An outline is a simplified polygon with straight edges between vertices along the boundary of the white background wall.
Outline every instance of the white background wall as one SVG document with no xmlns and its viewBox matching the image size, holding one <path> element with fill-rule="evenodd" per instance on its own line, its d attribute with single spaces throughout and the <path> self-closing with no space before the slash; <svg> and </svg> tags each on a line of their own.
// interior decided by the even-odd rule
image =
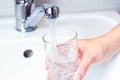
<svg viewBox="0 0 120 80">
<path fill-rule="evenodd" d="M 14 13 L 14 0 L 0 0 L 0 17 L 9 16 L 13 15 Z"/>
<path fill-rule="evenodd" d="M 99 10 L 114 9 L 116 9 L 120 11 L 120 0 L 36 0 L 37 5 L 38 5 L 42 2 L 43 3 L 47 1 L 54 1 L 55 3 L 55 4 L 59 6 L 61 10 L 61 12 L 65 12 L 80 11 L 84 11 Z M 9 16 L 14 15 L 14 0 L 0 0 L 0 15 L 1 17 L 5 16 Z"/>
<path fill-rule="evenodd" d="M 120 10 L 120 0 L 58 0 L 57 3 L 57 4 L 61 6 L 62 11 L 82 11 L 97 10 L 102 10 L 105 9 L 103 10 L 108 9 L 116 9 Z"/>
</svg>

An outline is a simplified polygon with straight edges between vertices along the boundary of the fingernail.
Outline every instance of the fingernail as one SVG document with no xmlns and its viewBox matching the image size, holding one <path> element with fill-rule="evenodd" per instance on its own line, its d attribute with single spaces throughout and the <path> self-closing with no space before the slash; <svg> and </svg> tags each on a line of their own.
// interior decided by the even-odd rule
<svg viewBox="0 0 120 80">
<path fill-rule="evenodd" d="M 73 80 L 82 80 L 82 77 L 80 75 L 76 74 L 75 76 L 74 74 Z"/>
</svg>

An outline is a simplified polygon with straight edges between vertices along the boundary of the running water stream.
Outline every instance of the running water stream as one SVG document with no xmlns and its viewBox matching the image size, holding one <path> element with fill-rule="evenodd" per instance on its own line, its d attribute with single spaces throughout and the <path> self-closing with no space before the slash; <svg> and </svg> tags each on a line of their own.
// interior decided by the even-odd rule
<svg viewBox="0 0 120 80">
<path fill-rule="evenodd" d="M 53 53 L 52 56 L 55 57 L 57 56 L 57 45 L 56 32 L 56 28 L 55 23 L 56 19 L 51 19 L 50 21 L 49 19 L 49 24 L 50 32 L 51 40 Z"/>
</svg>

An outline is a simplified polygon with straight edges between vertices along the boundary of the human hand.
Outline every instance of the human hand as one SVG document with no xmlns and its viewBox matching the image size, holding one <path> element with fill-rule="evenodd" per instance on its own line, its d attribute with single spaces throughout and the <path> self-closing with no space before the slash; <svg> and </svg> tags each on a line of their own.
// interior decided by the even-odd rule
<svg viewBox="0 0 120 80">
<path fill-rule="evenodd" d="M 83 40 L 79 39 L 77 40 L 78 48 L 78 52 L 80 61 L 78 69 L 74 77 L 74 80 L 81 80 L 87 71 L 90 65 L 94 63 L 99 63 L 106 60 L 107 58 L 104 57 L 105 53 L 107 53 L 106 50 L 106 43 L 105 45 L 102 41 L 104 40 L 100 39 L 103 37 L 99 38 L 85 39 Z M 45 66 L 47 66 L 48 74 L 48 80 L 50 80 L 50 74 L 48 65 Z M 46 59 L 46 64 L 48 64 L 47 61 Z"/>
<path fill-rule="evenodd" d="M 104 37 L 102 37 L 104 36 L 100 37 L 89 39 L 80 40 L 79 38 L 78 43 L 78 50 L 79 54 L 80 62 L 78 69 L 75 74 L 74 77 L 74 79 L 72 80 L 82 80 L 82 79 L 85 75 L 87 71 L 91 64 L 98 63 L 99 63 L 109 60 L 114 54 L 112 53 L 115 53 L 114 49 L 112 47 L 110 48 L 109 42 L 104 41 Z M 47 60 L 46 61 L 46 68 L 48 71 L 48 78 L 46 79 L 51 80 L 50 77 L 50 73 Z"/>
<path fill-rule="evenodd" d="M 78 69 L 75 74 L 74 77 L 74 79 L 72 80 L 82 80 L 82 79 L 85 75 L 87 71 L 91 64 L 98 63 L 100 63 L 108 60 L 113 56 L 115 52 L 115 48 L 113 48 L 110 44 L 109 46 L 110 42 L 108 41 L 104 41 L 107 40 L 108 37 L 104 36 L 100 36 L 100 37 L 89 39 L 80 40 L 79 38 L 78 43 L 78 51 L 80 59 L 80 63 Z"/>
<path fill-rule="evenodd" d="M 74 76 L 74 80 L 82 80 L 82 79 L 85 75 L 90 65 L 96 63 L 100 63 L 106 61 L 113 56 L 111 55 L 113 54 L 109 54 L 112 52 L 108 51 L 108 44 L 110 43 L 106 43 L 104 40 L 104 38 L 107 38 L 103 36 L 100 37 L 88 39 L 82 39 L 84 40 L 79 39 L 77 40 L 78 42 L 78 50 L 80 61 L 80 63 L 77 71 Z M 50 73 L 47 60 L 46 61 L 46 68 L 48 71 L 48 80 L 52 80 L 50 78 Z"/>
<path fill-rule="evenodd" d="M 88 39 L 82 39 L 84 40 L 79 39 L 77 40 L 78 42 L 78 50 L 80 61 L 80 63 L 78 69 L 75 74 L 74 77 L 74 79 L 72 80 L 82 80 L 82 79 L 85 75 L 87 71 L 91 64 L 98 63 L 100 63 L 108 60 L 114 55 L 113 53 L 115 52 L 113 48 L 112 47 L 108 47 L 110 46 L 109 43 L 110 42 L 103 41 L 106 39 L 103 39 L 108 37 L 104 36 L 100 36 L 100 37 Z M 52 80 L 50 78 L 50 74 L 47 59 L 46 61 L 46 68 L 48 71 L 48 80 Z"/>
</svg>

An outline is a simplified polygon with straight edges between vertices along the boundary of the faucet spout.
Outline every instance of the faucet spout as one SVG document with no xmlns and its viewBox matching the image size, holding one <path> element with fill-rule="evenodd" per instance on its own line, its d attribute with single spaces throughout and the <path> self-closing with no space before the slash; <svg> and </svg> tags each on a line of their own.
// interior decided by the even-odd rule
<svg viewBox="0 0 120 80">
<path fill-rule="evenodd" d="M 57 18 L 59 13 L 59 8 L 51 5 L 52 4 L 44 4 L 37 7 L 33 9 L 34 8 L 32 8 L 34 4 L 34 0 L 15 0 L 16 2 L 15 8 L 16 20 L 16 29 L 21 32 L 29 32 L 34 30 L 38 27 L 36 26 L 38 22 L 44 15 L 52 19 L 55 18 Z M 58 9 L 58 12 L 56 12 L 57 10 L 55 9 Z"/>
</svg>

